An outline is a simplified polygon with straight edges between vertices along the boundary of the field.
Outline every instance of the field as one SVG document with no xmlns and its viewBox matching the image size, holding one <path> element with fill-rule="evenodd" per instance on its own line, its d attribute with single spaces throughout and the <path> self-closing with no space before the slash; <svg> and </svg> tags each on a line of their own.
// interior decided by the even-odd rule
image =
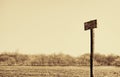
<svg viewBox="0 0 120 77">
<path fill-rule="evenodd" d="M 89 74 L 89 67 L 85 66 L 76 67 L 70 66 L 61 67 L 59 66 L 50 66 L 52 67 L 45 66 L 41 67 L 43 66 L 0 66 L 0 77 L 87 77 L 91 76 Z M 94 67 L 94 77 L 120 77 L 120 67 L 103 66 L 102 66 L 98 66 Z"/>
</svg>

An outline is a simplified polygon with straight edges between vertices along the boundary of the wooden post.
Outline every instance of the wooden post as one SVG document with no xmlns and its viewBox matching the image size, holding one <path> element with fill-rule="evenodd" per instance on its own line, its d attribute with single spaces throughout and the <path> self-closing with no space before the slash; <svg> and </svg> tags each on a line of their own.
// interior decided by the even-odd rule
<svg viewBox="0 0 120 77">
<path fill-rule="evenodd" d="M 84 29 L 86 30 L 90 30 L 90 77 L 94 77 L 93 70 L 93 64 L 94 50 L 94 30 L 92 29 L 97 28 L 97 20 L 90 20 L 92 21 L 85 22 L 84 25 Z"/>
<path fill-rule="evenodd" d="M 94 77 L 93 70 L 93 62 L 94 50 L 94 30 L 92 29 L 90 29 L 90 42 L 91 40 L 90 45 L 90 49 L 91 47 L 90 52 L 91 52 L 90 55 L 90 77 Z"/>
</svg>

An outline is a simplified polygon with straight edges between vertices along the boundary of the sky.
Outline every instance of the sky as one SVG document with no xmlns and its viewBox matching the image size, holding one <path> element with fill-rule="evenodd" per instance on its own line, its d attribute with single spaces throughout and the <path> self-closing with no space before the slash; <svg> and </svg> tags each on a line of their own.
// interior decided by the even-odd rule
<svg viewBox="0 0 120 77">
<path fill-rule="evenodd" d="M 119 10 L 120 4 L 120 0 L 0 0 L 0 52 L 14 52 L 18 51 L 19 53 L 34 54 L 44 54 L 59 53 L 63 53 L 68 54 L 73 56 L 77 56 L 81 55 L 85 53 L 90 53 L 90 32 L 89 30 L 85 31 L 84 28 L 84 22 L 91 20 L 97 19 L 97 28 L 94 29 L 95 37 L 94 36 L 95 44 L 95 49 L 94 53 L 109 54 L 111 54 L 120 55 L 120 34 L 119 36 L 120 30 L 119 31 L 120 25 L 120 8 Z"/>
</svg>

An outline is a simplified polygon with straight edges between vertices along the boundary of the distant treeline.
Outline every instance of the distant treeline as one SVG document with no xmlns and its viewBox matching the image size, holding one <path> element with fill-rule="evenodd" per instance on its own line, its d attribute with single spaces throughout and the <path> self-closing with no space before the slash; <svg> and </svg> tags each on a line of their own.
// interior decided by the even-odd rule
<svg viewBox="0 0 120 77">
<path fill-rule="evenodd" d="M 89 54 L 85 54 L 77 57 L 69 56 L 71 55 L 67 55 L 60 53 L 62 54 L 53 54 L 47 55 L 43 54 L 37 55 L 28 55 L 16 53 L 1 53 L 0 56 L 0 65 L 14 65 L 18 66 L 16 65 L 23 66 L 81 66 L 85 65 L 86 66 L 90 64 L 90 59 L 89 55 L 90 56 Z M 99 53 L 95 54 L 94 55 L 94 65 L 96 65 L 101 66 L 99 65 L 105 66 L 109 65 L 109 66 L 113 65 L 114 66 L 119 66 L 120 64 L 120 56 L 110 55 L 106 55 L 108 56 L 101 54 L 97 54 Z"/>
</svg>

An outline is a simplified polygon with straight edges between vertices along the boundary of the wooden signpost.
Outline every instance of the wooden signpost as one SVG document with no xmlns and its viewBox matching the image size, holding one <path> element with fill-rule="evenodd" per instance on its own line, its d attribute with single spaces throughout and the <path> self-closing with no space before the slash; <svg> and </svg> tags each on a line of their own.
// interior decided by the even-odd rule
<svg viewBox="0 0 120 77">
<path fill-rule="evenodd" d="M 84 25 L 84 29 L 86 30 L 90 30 L 90 42 L 91 40 L 90 47 L 90 77 L 94 77 L 93 70 L 93 63 L 94 49 L 94 30 L 92 29 L 97 28 L 97 20 L 90 20 L 92 21 L 85 22 Z"/>
</svg>

